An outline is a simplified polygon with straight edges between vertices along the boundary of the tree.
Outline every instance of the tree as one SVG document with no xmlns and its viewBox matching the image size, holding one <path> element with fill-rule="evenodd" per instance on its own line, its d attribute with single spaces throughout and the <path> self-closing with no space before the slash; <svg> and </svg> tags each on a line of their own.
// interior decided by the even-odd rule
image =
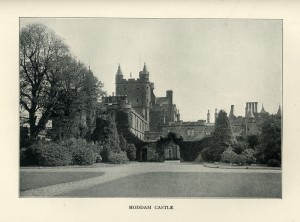
<svg viewBox="0 0 300 222">
<path fill-rule="evenodd" d="M 228 145 L 230 145 L 232 142 L 232 134 L 230 125 L 229 120 L 227 116 L 227 114 L 224 110 L 220 110 L 220 111 L 216 120 L 214 131 L 212 136 L 213 136 L 214 141 L 218 143 L 222 143 Z"/>
<path fill-rule="evenodd" d="M 54 135 L 56 139 L 76 137 L 81 137 L 90 140 L 90 136 L 92 131 L 95 126 L 96 110 L 99 106 L 97 101 L 99 97 L 104 94 L 102 90 L 103 85 L 84 64 L 80 63 L 76 58 L 72 56 L 66 44 L 52 31 L 45 26 L 40 24 L 31 24 L 22 29 L 20 33 L 20 102 L 21 108 L 28 112 L 29 116 L 28 120 L 30 131 L 30 140 L 35 141 L 41 130 L 45 129 L 46 123 L 52 118 L 54 129 Z"/>
<path fill-rule="evenodd" d="M 221 155 L 228 147 L 232 145 L 232 139 L 233 139 L 230 125 L 229 120 L 227 116 L 227 114 L 224 110 L 220 110 L 220 111 L 216 120 L 215 127 L 214 131 L 212 135 L 212 139 L 207 147 L 201 152 L 202 156 L 205 161 L 220 161 L 221 159 Z"/>
<path fill-rule="evenodd" d="M 20 105 L 28 112 L 29 116 L 30 139 L 35 140 L 40 131 L 43 130 L 51 115 L 57 99 L 58 90 L 61 86 L 61 73 L 65 63 L 70 57 L 70 53 L 68 48 L 59 37 L 55 35 L 53 31 L 49 30 L 46 26 L 39 24 L 31 24 L 22 29 L 20 33 L 20 43 L 19 47 L 20 53 Z M 38 120 L 38 113 L 40 117 Z"/>
<path fill-rule="evenodd" d="M 258 148 L 258 157 L 260 162 L 263 163 L 268 163 L 269 161 L 273 162 L 276 161 L 280 166 L 281 160 L 281 117 L 275 116 L 271 116 L 263 122 L 262 127 L 262 133 L 260 137 L 261 144 Z"/>
</svg>

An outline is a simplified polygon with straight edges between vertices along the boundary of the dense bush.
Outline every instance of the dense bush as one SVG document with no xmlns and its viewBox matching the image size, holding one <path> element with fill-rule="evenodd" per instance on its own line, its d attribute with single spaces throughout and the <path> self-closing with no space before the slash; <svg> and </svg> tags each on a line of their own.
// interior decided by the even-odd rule
<svg viewBox="0 0 300 222">
<path fill-rule="evenodd" d="M 99 155 L 96 155 L 92 149 L 86 147 L 82 147 L 82 148 L 77 149 L 73 152 L 72 153 L 72 164 L 77 165 L 91 165 L 96 162 L 97 156 L 99 159 Z"/>
<path fill-rule="evenodd" d="M 246 163 L 248 164 L 252 164 L 256 163 L 257 159 L 256 161 L 255 154 L 256 154 L 255 150 L 251 149 L 247 149 L 243 151 L 242 156 L 246 157 L 245 158 Z"/>
<path fill-rule="evenodd" d="M 279 161 L 274 159 L 270 159 L 267 164 L 269 165 L 267 166 L 276 167 L 280 167 L 280 165 L 281 165 Z"/>
<path fill-rule="evenodd" d="M 68 148 L 59 144 L 54 142 L 49 142 L 45 143 L 39 142 L 41 143 L 34 144 L 32 148 L 36 150 L 37 159 L 39 164 L 39 165 L 46 166 L 62 166 L 71 164 L 72 157 L 70 153 Z"/>
<path fill-rule="evenodd" d="M 221 156 L 221 160 L 226 163 L 230 163 L 235 164 L 244 165 L 246 162 L 246 157 L 242 155 L 237 154 L 230 148 L 226 150 L 225 150 Z"/>
<path fill-rule="evenodd" d="M 109 158 L 109 162 L 114 164 L 118 164 L 127 163 L 129 161 L 125 152 L 121 151 L 119 153 L 113 152 L 110 153 Z"/>
<path fill-rule="evenodd" d="M 207 162 L 211 162 L 213 159 L 213 150 L 208 147 L 207 147 L 203 149 L 201 153 L 202 159 Z"/>
<path fill-rule="evenodd" d="M 232 145 L 233 149 L 234 152 L 238 154 L 242 154 L 244 151 L 245 150 L 249 147 L 248 143 L 244 141 L 245 142 L 240 141 Z"/>
<path fill-rule="evenodd" d="M 259 140 L 257 135 L 250 135 L 252 136 L 248 136 L 247 139 L 249 145 L 252 149 L 258 145 L 259 141 L 257 140 Z"/>
<path fill-rule="evenodd" d="M 130 161 L 132 161 L 136 160 L 136 148 L 134 144 L 127 144 L 127 148 L 126 150 L 127 156 Z"/>
<path fill-rule="evenodd" d="M 20 156 L 20 162 L 22 166 L 29 165 L 54 166 L 60 166 L 73 164 L 80 165 L 90 165 L 96 162 L 101 162 L 102 159 L 100 153 L 103 147 L 98 143 L 89 143 L 83 139 L 76 139 L 72 138 L 67 140 L 52 142 L 44 142 L 40 141 L 32 145 L 28 148 L 21 149 Z"/>
</svg>

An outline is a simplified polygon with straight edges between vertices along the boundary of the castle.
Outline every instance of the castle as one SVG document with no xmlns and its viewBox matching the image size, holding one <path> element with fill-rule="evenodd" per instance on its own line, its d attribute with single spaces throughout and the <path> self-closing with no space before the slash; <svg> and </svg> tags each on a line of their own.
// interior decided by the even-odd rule
<svg viewBox="0 0 300 222">
<path fill-rule="evenodd" d="M 180 113 L 173 101 L 173 90 L 166 90 L 166 97 L 156 97 L 154 90 L 154 83 L 150 82 L 149 77 L 150 74 L 145 63 L 143 69 L 143 70 L 139 72 L 139 78 L 135 79 L 131 78 L 126 80 L 119 64 L 115 77 L 115 81 L 116 87 L 115 91 L 116 95 L 105 97 L 103 99 L 104 104 L 106 104 L 108 110 L 113 116 L 120 111 L 127 114 L 129 121 L 128 126 L 130 131 L 140 139 L 146 141 L 155 141 L 161 137 L 159 136 L 165 136 L 171 131 L 183 137 L 184 140 L 190 141 L 199 140 L 207 136 L 210 136 L 213 130 L 214 124 L 210 123 L 210 121 L 200 120 L 193 122 L 183 122 L 180 118 Z"/>
<path fill-rule="evenodd" d="M 116 86 L 115 91 L 116 95 L 105 97 L 102 100 L 107 107 L 107 109 L 113 117 L 119 112 L 125 113 L 129 119 L 126 125 L 131 132 L 141 140 L 151 142 L 157 141 L 162 136 L 166 136 L 169 132 L 173 132 L 183 137 L 184 141 L 196 141 L 211 136 L 214 129 L 214 123 L 211 123 L 210 112 L 208 109 L 207 120 L 200 120 L 192 122 L 185 122 L 181 120 L 179 111 L 173 101 L 173 90 L 166 90 L 166 97 L 156 97 L 154 90 L 154 83 L 150 82 L 149 78 L 150 74 L 145 63 L 142 70 L 139 73 L 139 78 L 135 79 L 133 78 L 125 79 L 119 64 L 115 77 L 115 82 Z M 234 116 L 234 105 L 231 105 L 231 109 L 229 115 L 229 120 L 234 138 L 240 136 L 245 137 L 253 135 L 259 135 L 261 132 L 260 122 L 263 116 L 267 113 L 262 104 L 262 111 L 258 113 L 258 102 L 247 102 L 245 109 L 245 116 Z M 218 117 L 217 109 L 215 109 L 214 118 Z M 278 113 L 281 113 L 280 106 Z"/>
</svg>

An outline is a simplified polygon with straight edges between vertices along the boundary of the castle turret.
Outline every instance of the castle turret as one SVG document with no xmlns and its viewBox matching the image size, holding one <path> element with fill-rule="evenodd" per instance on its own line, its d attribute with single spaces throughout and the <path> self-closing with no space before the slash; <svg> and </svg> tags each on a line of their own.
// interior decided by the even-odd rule
<svg viewBox="0 0 300 222">
<path fill-rule="evenodd" d="M 140 79 L 144 80 L 145 81 L 149 81 L 149 73 L 147 69 L 145 62 L 144 65 L 143 70 L 139 72 L 139 75 Z"/>
<path fill-rule="evenodd" d="M 210 123 L 210 111 L 208 109 L 207 118 L 207 123 Z"/>
<path fill-rule="evenodd" d="M 116 90 L 116 95 L 119 95 L 120 94 L 119 89 L 119 87 L 117 87 L 119 82 L 121 82 L 123 79 L 123 74 L 121 68 L 119 63 L 119 65 L 115 76 Z"/>
<path fill-rule="evenodd" d="M 246 136 L 257 135 L 258 133 L 258 129 L 257 125 L 255 121 L 255 116 L 254 116 L 252 108 L 249 105 L 246 117 Z"/>
</svg>

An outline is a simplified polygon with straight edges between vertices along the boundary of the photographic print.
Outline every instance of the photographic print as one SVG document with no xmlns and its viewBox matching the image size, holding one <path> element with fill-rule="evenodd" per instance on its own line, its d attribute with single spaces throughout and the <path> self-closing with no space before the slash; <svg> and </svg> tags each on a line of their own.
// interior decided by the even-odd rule
<svg viewBox="0 0 300 222">
<path fill-rule="evenodd" d="M 19 21 L 19 62 L 20 142 L 19 197 L 32 197 L 147 198 L 282 198 L 282 74 L 283 22 L 278 19 L 237 19 L 171 18 L 37 18 L 21 17 Z"/>
</svg>

